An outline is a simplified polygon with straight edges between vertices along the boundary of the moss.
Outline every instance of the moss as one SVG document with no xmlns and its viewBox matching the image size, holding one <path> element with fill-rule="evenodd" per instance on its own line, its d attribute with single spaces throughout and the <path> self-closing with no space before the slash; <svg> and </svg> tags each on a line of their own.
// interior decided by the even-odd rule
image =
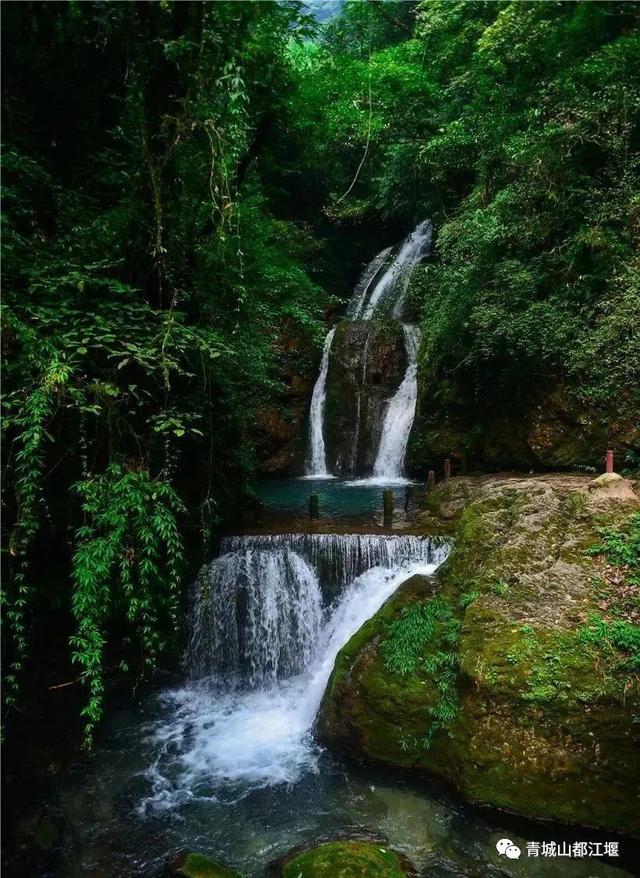
<svg viewBox="0 0 640 878">
<path fill-rule="evenodd" d="M 242 878 L 240 873 L 202 854 L 190 852 L 191 853 L 183 853 L 170 864 L 169 871 L 173 874 L 187 878 Z"/>
<path fill-rule="evenodd" d="M 533 816 L 596 825 L 624 832 L 640 832 L 640 722 L 640 691 L 631 664 L 635 639 L 628 627 L 607 619 L 597 625 L 593 620 L 607 585 L 586 549 L 595 542 L 603 510 L 594 510 L 585 491 L 559 490 L 541 480 L 502 480 L 486 481 L 471 495 L 457 522 L 454 551 L 437 573 L 435 588 L 461 622 L 457 659 L 459 664 L 456 686 L 459 709 L 426 750 L 423 745 L 442 695 L 434 668 L 443 645 L 433 641 L 413 645 L 415 656 L 403 676 L 385 666 L 384 641 L 392 619 L 401 619 L 406 607 L 423 604 L 434 592 L 414 579 L 353 637 L 338 658 L 331 687 L 323 704 L 318 726 L 323 741 L 338 744 L 352 754 L 442 777 L 469 799 Z M 613 507 L 604 511 L 605 521 L 620 521 L 619 509 Z"/>
<path fill-rule="evenodd" d="M 285 864 L 282 870 L 282 878 L 404 878 L 407 874 L 400 856 L 396 853 L 383 846 L 359 841 L 337 841 L 327 843 L 300 854 Z"/>
</svg>

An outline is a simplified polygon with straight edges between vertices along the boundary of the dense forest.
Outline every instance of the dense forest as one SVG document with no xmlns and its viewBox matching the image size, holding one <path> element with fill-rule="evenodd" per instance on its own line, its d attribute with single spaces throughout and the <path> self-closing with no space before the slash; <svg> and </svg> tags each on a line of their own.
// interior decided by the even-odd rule
<svg viewBox="0 0 640 878">
<path fill-rule="evenodd" d="M 640 97 L 640 5 L 633 2 L 351 2 L 320 26 L 300 2 L 161 2 L 9 3 L 3 7 L 4 519 L 4 689 L 9 725 L 40 672 L 51 682 L 80 677 L 86 691 L 82 711 L 87 743 L 102 715 L 106 680 L 131 671 L 152 673 L 163 653 L 177 653 L 183 581 L 201 561 L 214 533 L 254 503 L 251 480 L 274 449 L 269 424 L 296 418 L 296 389 L 315 375 L 328 318 L 340 312 L 364 264 L 426 217 L 435 225 L 435 253 L 411 276 L 410 305 L 422 329 L 418 412 L 409 450 L 413 469 L 423 472 L 446 454 L 482 467 L 595 468 L 607 447 L 614 447 L 621 468 L 634 469 L 640 461 L 639 113 Z"/>
</svg>

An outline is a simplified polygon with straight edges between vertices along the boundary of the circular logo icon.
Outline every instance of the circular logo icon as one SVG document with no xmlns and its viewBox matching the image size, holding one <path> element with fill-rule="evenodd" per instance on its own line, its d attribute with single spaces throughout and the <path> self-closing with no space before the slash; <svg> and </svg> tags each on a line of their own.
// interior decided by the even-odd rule
<svg viewBox="0 0 640 878">
<path fill-rule="evenodd" d="M 520 848 L 513 843 L 510 839 L 502 838 L 496 844 L 497 853 L 501 856 L 505 856 L 510 859 L 518 859 L 521 854 Z"/>
</svg>

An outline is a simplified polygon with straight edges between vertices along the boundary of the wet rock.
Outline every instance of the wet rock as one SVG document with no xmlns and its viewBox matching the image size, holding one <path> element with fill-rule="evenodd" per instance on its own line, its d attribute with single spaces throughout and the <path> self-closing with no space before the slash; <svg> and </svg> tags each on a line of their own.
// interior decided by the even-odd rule
<svg viewBox="0 0 640 878">
<path fill-rule="evenodd" d="M 302 852 L 294 852 L 286 857 L 276 865 L 271 873 L 279 878 L 402 878 L 414 874 L 406 858 L 382 844 L 358 840 L 339 840 L 325 843 Z"/>
<path fill-rule="evenodd" d="M 253 424 L 248 428 L 255 445 L 258 470 L 261 474 L 280 475 L 293 475 L 301 473 L 304 469 L 306 425 L 309 403 L 319 359 L 319 351 L 314 346 L 311 338 L 300 332 L 290 323 L 286 323 L 279 338 L 273 341 L 278 351 L 280 366 L 279 373 L 282 389 L 276 404 L 258 409 Z"/>
<path fill-rule="evenodd" d="M 338 324 L 332 345 L 328 371 L 325 416 L 325 440 L 329 469 L 335 473 L 345 475 L 366 474 L 372 470 L 379 443 L 387 403 L 399 387 L 406 369 L 406 353 L 402 324 L 398 321 L 345 321 Z"/>
<path fill-rule="evenodd" d="M 183 852 L 167 864 L 167 872 L 171 875 L 187 878 L 242 878 L 242 874 L 211 858 L 198 853 L 188 852 Z"/>
<path fill-rule="evenodd" d="M 456 787 L 465 798 L 534 817 L 551 818 L 632 833 L 640 833 L 640 693 L 632 644 L 616 643 L 607 634 L 623 621 L 629 585 L 602 574 L 597 560 L 587 551 L 601 540 L 599 528 L 622 525 L 637 508 L 635 501 L 610 495 L 595 504 L 587 479 L 578 489 L 570 479 L 464 479 L 464 490 L 443 486 L 444 506 L 468 495 L 456 525 L 454 550 L 431 584 L 415 576 L 348 642 L 339 654 L 319 713 L 318 732 L 320 739 L 355 756 L 411 769 L 414 773 L 441 778 Z M 407 618 L 408 608 L 429 605 L 435 593 L 449 612 L 449 629 L 437 619 L 430 635 L 418 641 L 413 662 L 401 674 L 391 668 L 387 652 L 392 623 Z M 406 629 L 405 649 L 414 649 L 417 626 Z M 438 488 L 431 499 L 433 517 L 438 515 Z M 447 683 L 443 669 L 453 670 L 453 683 Z"/>
</svg>

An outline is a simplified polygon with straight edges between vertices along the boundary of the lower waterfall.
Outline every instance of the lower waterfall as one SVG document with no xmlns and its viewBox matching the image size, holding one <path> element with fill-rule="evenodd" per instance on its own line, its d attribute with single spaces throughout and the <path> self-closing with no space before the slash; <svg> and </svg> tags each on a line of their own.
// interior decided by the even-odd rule
<svg viewBox="0 0 640 878">
<path fill-rule="evenodd" d="M 224 784 L 225 795 L 241 797 L 256 788 L 296 781 L 304 771 L 315 771 L 320 750 L 312 735 L 312 726 L 338 651 L 408 577 L 416 573 L 431 574 L 446 557 L 449 546 L 427 538 L 408 536 L 286 534 L 274 536 L 233 537 L 222 542 L 222 555 L 203 570 L 194 588 L 191 613 L 191 638 L 187 658 L 192 683 L 166 694 L 169 718 L 158 722 L 150 731 L 158 756 L 147 776 L 153 791 L 140 805 L 142 812 L 167 809 L 192 796 L 217 794 L 211 791 Z M 331 597 L 338 585 L 339 595 Z"/>
</svg>

